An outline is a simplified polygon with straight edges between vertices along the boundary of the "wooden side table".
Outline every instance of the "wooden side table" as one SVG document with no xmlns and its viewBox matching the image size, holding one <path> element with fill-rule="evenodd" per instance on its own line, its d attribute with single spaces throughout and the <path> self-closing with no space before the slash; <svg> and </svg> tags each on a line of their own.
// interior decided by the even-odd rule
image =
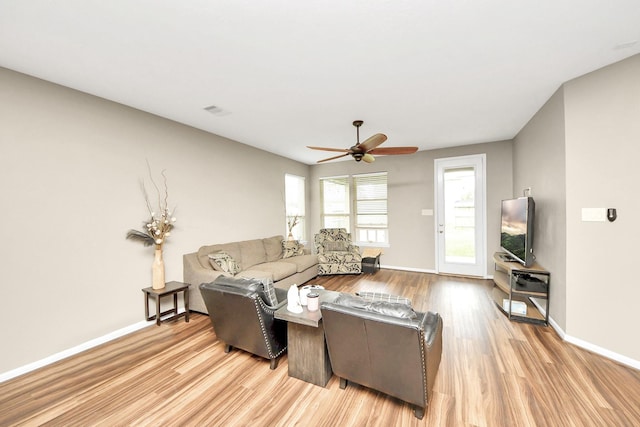
<svg viewBox="0 0 640 427">
<path fill-rule="evenodd" d="M 307 307 L 303 306 L 303 313 L 297 313 L 288 312 L 286 305 L 275 311 L 274 318 L 287 321 L 288 339 L 287 355 L 288 359 L 288 375 L 322 387 L 325 387 L 332 375 L 332 371 L 324 334 L 321 311 L 310 312 Z M 341 293 L 325 290 L 318 290 L 320 297 L 320 302 L 331 301 L 335 300 Z"/>
<path fill-rule="evenodd" d="M 160 325 L 162 321 L 161 317 L 167 314 L 174 313 L 171 317 L 164 319 L 164 321 L 172 320 L 182 316 L 184 316 L 186 322 L 189 322 L 189 284 L 182 283 L 177 281 L 167 282 L 164 288 L 158 289 L 154 289 L 151 287 L 143 288 L 142 290 L 144 294 L 145 302 L 145 317 L 147 321 L 156 320 L 156 324 Z M 173 295 L 173 308 L 162 312 L 160 311 L 161 301 L 161 297 Z M 183 292 L 185 312 L 178 314 L 177 296 L 179 292 Z M 156 301 L 156 314 L 152 316 L 149 316 L 149 299 L 150 295 L 154 297 Z"/>
<path fill-rule="evenodd" d="M 373 274 L 380 269 L 380 257 L 382 253 L 382 249 L 372 248 L 368 248 L 363 251 L 362 257 L 362 273 L 368 273 Z"/>
</svg>

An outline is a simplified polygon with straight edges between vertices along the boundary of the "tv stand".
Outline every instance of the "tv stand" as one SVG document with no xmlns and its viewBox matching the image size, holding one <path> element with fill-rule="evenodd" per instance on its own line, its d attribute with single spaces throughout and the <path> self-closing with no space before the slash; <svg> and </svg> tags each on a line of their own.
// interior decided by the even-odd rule
<svg viewBox="0 0 640 427">
<path fill-rule="evenodd" d="M 529 267 L 525 267 L 520 263 L 513 261 L 508 261 L 510 255 L 500 252 L 496 252 L 493 257 L 495 263 L 494 280 L 495 285 L 491 295 L 498 308 L 511 320 L 544 325 L 548 325 L 549 315 L 549 296 L 550 274 L 536 263 Z M 539 304 L 534 304 L 532 299 L 545 300 L 544 315 L 539 308 Z"/>
</svg>

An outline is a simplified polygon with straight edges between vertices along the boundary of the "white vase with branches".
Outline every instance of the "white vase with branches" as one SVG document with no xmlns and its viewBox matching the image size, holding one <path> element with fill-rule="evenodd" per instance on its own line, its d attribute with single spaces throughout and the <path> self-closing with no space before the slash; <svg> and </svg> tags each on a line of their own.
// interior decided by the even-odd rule
<svg viewBox="0 0 640 427">
<path fill-rule="evenodd" d="M 294 215 L 293 217 L 288 219 L 287 223 L 288 229 L 288 235 L 287 240 L 291 241 L 295 240 L 293 235 L 292 232 L 293 228 L 297 225 L 299 221 L 299 217 L 298 215 Z"/>
</svg>

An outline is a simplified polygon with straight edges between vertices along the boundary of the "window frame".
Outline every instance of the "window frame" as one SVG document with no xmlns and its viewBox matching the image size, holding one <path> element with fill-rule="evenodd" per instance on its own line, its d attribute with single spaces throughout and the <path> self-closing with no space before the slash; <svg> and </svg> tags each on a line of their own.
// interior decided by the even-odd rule
<svg viewBox="0 0 640 427">
<path fill-rule="evenodd" d="M 389 224 L 388 201 L 388 171 L 381 171 L 371 173 L 340 175 L 324 177 L 319 178 L 320 196 L 320 218 L 321 228 L 332 228 L 337 227 L 344 228 L 351 233 L 356 244 L 360 246 L 383 247 L 389 247 Z M 326 213 L 325 183 L 332 181 L 343 181 L 346 192 L 346 202 L 343 207 L 345 212 L 333 213 Z M 358 181 L 362 179 L 365 180 L 369 177 L 375 176 L 384 176 L 385 190 L 384 189 L 385 198 L 377 199 L 366 198 L 358 199 Z M 358 212 L 359 201 L 379 201 L 384 200 L 384 213 L 379 212 L 362 214 Z M 383 215 L 386 219 L 386 225 L 378 224 L 358 224 L 359 215 Z M 362 230 L 377 234 L 375 239 L 360 240 Z M 343 218 L 342 223 L 347 225 L 336 225 L 342 221 L 334 221 Z M 335 219 L 332 221 L 327 221 L 327 219 Z"/>
</svg>

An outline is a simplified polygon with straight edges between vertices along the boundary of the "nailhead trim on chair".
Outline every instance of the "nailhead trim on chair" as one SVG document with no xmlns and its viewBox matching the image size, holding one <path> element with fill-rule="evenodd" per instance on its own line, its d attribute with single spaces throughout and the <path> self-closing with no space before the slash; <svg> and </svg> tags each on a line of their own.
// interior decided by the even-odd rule
<svg viewBox="0 0 640 427">
<path fill-rule="evenodd" d="M 423 378 L 423 383 L 424 397 L 425 407 L 429 405 L 428 397 L 427 382 L 428 375 L 427 370 L 427 366 L 425 358 L 424 348 L 425 342 L 425 337 L 424 328 L 421 328 L 419 333 L 421 357 L 422 368 Z"/>
<path fill-rule="evenodd" d="M 285 345 L 281 351 L 274 355 L 273 350 L 270 344 L 264 323 L 261 311 L 260 309 L 261 307 L 271 314 L 275 311 L 268 309 L 266 305 L 259 296 L 254 297 L 254 302 L 257 311 L 262 333 L 264 338 L 267 345 L 268 352 L 271 359 L 274 359 L 280 356 L 288 348 Z"/>
</svg>

